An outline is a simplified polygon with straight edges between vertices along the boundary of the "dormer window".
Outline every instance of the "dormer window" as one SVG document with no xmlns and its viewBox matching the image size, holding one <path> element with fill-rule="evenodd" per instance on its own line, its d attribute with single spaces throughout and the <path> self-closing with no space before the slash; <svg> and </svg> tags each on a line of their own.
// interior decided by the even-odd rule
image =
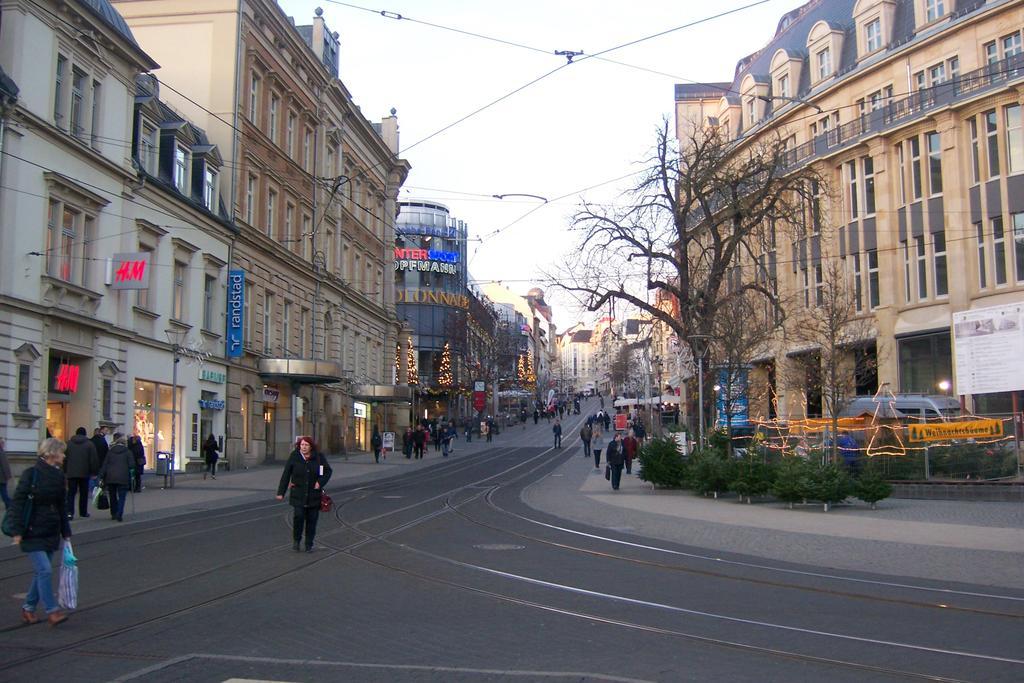
<svg viewBox="0 0 1024 683">
<path fill-rule="evenodd" d="M 151 175 L 156 175 L 158 172 L 158 160 L 159 136 L 157 128 L 147 122 L 143 122 L 140 138 L 139 161 L 145 171 Z"/>
<path fill-rule="evenodd" d="M 182 144 L 175 145 L 174 166 L 174 183 L 179 192 L 188 195 L 189 161 L 190 153 Z"/>
<path fill-rule="evenodd" d="M 205 207 L 211 211 L 216 211 L 217 193 L 217 184 L 218 174 L 208 166 L 204 170 L 203 195 L 203 202 Z"/>
<path fill-rule="evenodd" d="M 833 70 L 832 65 L 832 57 L 830 48 L 826 48 L 816 53 L 817 78 L 819 81 L 827 78 L 831 75 Z"/>
<path fill-rule="evenodd" d="M 778 79 L 778 95 L 783 98 L 791 98 L 789 83 L 789 74 L 785 74 Z"/>
<path fill-rule="evenodd" d="M 929 23 L 938 19 L 945 15 L 945 4 L 944 0 L 925 0 L 926 20 Z"/>
<path fill-rule="evenodd" d="M 882 44 L 881 39 L 881 24 L 880 19 L 874 19 L 865 26 L 865 44 L 866 52 L 870 53 L 880 49 Z"/>
<path fill-rule="evenodd" d="M 747 125 L 752 126 L 756 121 L 756 98 L 749 98 L 746 103 L 747 105 Z"/>
</svg>

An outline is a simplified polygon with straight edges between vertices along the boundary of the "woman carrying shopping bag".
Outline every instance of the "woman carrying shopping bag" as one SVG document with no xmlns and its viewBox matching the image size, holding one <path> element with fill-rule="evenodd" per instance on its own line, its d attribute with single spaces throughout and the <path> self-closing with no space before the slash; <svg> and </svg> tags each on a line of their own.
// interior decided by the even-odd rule
<svg viewBox="0 0 1024 683">
<path fill-rule="evenodd" d="M 36 612 L 39 602 L 43 603 L 51 627 L 66 621 L 67 616 L 61 609 L 54 594 L 52 580 L 52 555 L 59 547 L 61 538 L 70 539 L 72 535 L 66 509 L 66 478 L 61 468 L 65 455 L 65 443 L 59 439 L 49 438 L 41 442 L 38 451 L 39 459 L 23 472 L 13 496 L 12 505 L 9 511 L 13 541 L 28 555 L 33 567 L 33 577 L 21 610 L 21 621 L 27 625 L 39 622 Z"/>
</svg>

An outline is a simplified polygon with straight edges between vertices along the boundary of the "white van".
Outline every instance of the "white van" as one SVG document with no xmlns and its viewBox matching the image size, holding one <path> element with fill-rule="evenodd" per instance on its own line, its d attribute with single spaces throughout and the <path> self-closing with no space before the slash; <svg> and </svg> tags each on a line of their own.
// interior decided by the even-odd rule
<svg viewBox="0 0 1024 683">
<path fill-rule="evenodd" d="M 916 421 L 952 421 L 961 415 L 961 407 L 957 398 L 944 395 L 906 394 L 896 394 L 885 396 L 858 396 L 848 401 L 840 412 L 839 417 L 855 417 L 866 414 L 873 415 L 877 413 L 880 417 L 891 418 L 903 418 Z"/>
</svg>

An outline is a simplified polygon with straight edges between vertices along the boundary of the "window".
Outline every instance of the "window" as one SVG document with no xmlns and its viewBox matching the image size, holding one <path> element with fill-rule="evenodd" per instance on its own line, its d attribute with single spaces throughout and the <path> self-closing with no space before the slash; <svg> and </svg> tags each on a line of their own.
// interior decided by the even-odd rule
<svg viewBox="0 0 1024 683">
<path fill-rule="evenodd" d="M 145 122 L 142 127 L 142 133 L 140 140 L 139 160 L 145 171 L 151 175 L 156 175 L 158 170 L 157 166 L 158 160 L 158 134 L 156 128 Z"/>
<path fill-rule="evenodd" d="M 299 353 L 301 357 L 311 357 L 312 355 L 307 347 L 309 339 L 309 317 L 310 313 L 309 309 L 302 308 L 300 312 L 299 345 Z"/>
<path fill-rule="evenodd" d="M 216 305 L 217 277 L 207 274 L 204 279 L 204 290 L 203 329 L 213 331 L 214 329 L 214 320 Z"/>
<path fill-rule="evenodd" d="M 1015 32 L 1002 38 L 1001 41 L 1002 55 L 1004 59 L 1022 53 L 1022 42 L 1020 32 Z"/>
<path fill-rule="evenodd" d="M 285 220 L 283 232 L 281 239 L 282 243 L 289 245 L 289 248 L 294 248 L 294 237 L 293 233 L 295 206 L 287 202 L 286 207 Z"/>
<path fill-rule="evenodd" d="M 942 193 L 943 188 L 942 177 L 941 152 L 941 143 L 939 134 L 936 132 L 930 132 L 925 134 L 927 147 L 929 174 L 930 192 L 932 196 Z"/>
<path fill-rule="evenodd" d="M 987 272 L 986 243 L 984 231 L 982 222 L 976 222 L 974 225 L 977 241 L 977 255 L 979 282 L 979 288 L 983 290 L 987 287 Z"/>
<path fill-rule="evenodd" d="M 1018 104 L 1005 107 L 1006 130 L 1005 135 L 1007 166 L 1007 173 L 1013 173 L 1024 171 L 1024 133 L 1022 135 L 1021 106 Z"/>
<path fill-rule="evenodd" d="M 83 287 L 88 287 L 88 267 L 92 254 L 92 235 L 94 219 L 75 207 L 69 205 L 59 198 L 49 200 L 46 242 L 47 275 Z"/>
<path fill-rule="evenodd" d="M 112 380 L 108 378 L 102 379 L 101 402 L 101 411 L 102 419 L 107 420 L 112 420 L 113 414 L 112 406 L 113 402 L 113 391 Z"/>
<path fill-rule="evenodd" d="M 64 91 L 68 59 L 58 54 L 55 79 L 54 123 L 60 125 L 64 116 Z"/>
<path fill-rule="evenodd" d="M 852 254 L 853 273 L 854 297 L 855 308 L 858 312 L 863 310 L 863 275 L 861 267 L 861 261 L 859 252 Z"/>
<path fill-rule="evenodd" d="M 991 65 L 998 61 L 999 61 L 998 50 L 995 40 L 990 42 L 985 44 L 984 47 L 985 61 L 987 65 Z"/>
<path fill-rule="evenodd" d="M 960 75 L 960 66 L 958 57 L 954 56 L 947 60 L 947 66 L 950 80 L 958 79 Z"/>
<path fill-rule="evenodd" d="M 312 171 L 311 155 L 312 149 L 312 132 L 307 128 L 304 133 L 303 146 L 303 168 L 308 172 Z"/>
<path fill-rule="evenodd" d="M 149 288 L 144 289 L 140 289 L 136 291 L 136 306 L 143 309 L 149 309 Z M 139 243 L 139 251 L 147 254 L 148 252 L 151 266 L 155 263 L 154 256 L 154 251 L 153 247 L 147 244 Z"/>
<path fill-rule="evenodd" d="M 918 201 L 922 196 L 922 185 L 921 166 L 920 143 L 918 138 L 914 137 L 909 139 L 912 188 L 913 199 Z"/>
<path fill-rule="evenodd" d="M 312 242 L 312 238 L 311 217 L 308 215 L 303 215 L 302 220 L 302 232 L 299 237 L 299 241 L 303 255 L 306 255 L 309 246 Z"/>
<path fill-rule="evenodd" d="M 251 74 L 250 87 L 249 110 L 249 117 L 251 122 L 258 126 L 259 124 L 258 114 L 260 78 L 256 73 Z"/>
<path fill-rule="evenodd" d="M 871 53 L 881 48 L 881 34 L 880 19 L 874 19 L 865 26 L 866 52 Z"/>
<path fill-rule="evenodd" d="M 101 89 L 101 85 L 99 81 L 94 80 L 92 83 L 92 96 L 90 120 L 91 121 L 90 132 L 90 142 L 91 146 L 96 147 L 99 140 L 99 127 L 101 120 L 100 113 Z"/>
<path fill-rule="evenodd" d="M 790 97 L 789 80 L 789 75 L 783 75 L 779 78 L 778 83 L 779 95 L 784 98 Z"/>
<path fill-rule="evenodd" d="M 754 97 L 747 100 L 747 126 L 749 127 L 754 125 L 756 121 L 755 110 L 756 109 L 755 105 L 756 101 Z"/>
<path fill-rule="evenodd" d="M 906 205 L 906 159 L 905 159 L 903 143 L 897 143 L 896 147 L 897 157 L 898 192 L 899 202 L 901 206 Z"/>
<path fill-rule="evenodd" d="M 255 289 L 247 275 L 244 284 L 244 294 L 243 327 L 244 331 L 243 344 L 244 348 L 252 348 L 254 337 L 255 323 L 251 313 L 251 306 L 252 300 L 255 295 Z"/>
<path fill-rule="evenodd" d="M 944 230 L 932 234 L 933 244 L 934 283 L 935 297 L 948 296 L 948 279 L 947 266 L 946 243 Z"/>
<path fill-rule="evenodd" d="M 866 215 L 870 216 L 874 214 L 876 210 L 875 191 L 875 184 L 872 157 L 867 156 L 862 158 L 862 166 L 864 177 L 864 210 Z"/>
<path fill-rule="evenodd" d="M 934 86 L 939 85 L 947 81 L 946 72 L 946 66 L 942 62 L 929 68 L 928 77 L 929 75 L 929 85 Z"/>
<path fill-rule="evenodd" d="M 217 196 L 217 173 L 207 166 L 204 170 L 204 205 L 211 211 L 216 212 L 217 208 L 216 204 Z"/>
<path fill-rule="evenodd" d="M 284 354 L 285 358 L 290 356 L 291 327 L 291 309 L 292 305 L 290 301 L 285 301 L 283 305 L 282 332 L 282 341 Z"/>
<path fill-rule="evenodd" d="M 848 205 L 850 213 L 850 219 L 856 219 L 859 214 L 857 179 L 857 166 L 856 161 L 847 162 L 848 190 Z"/>
<path fill-rule="evenodd" d="M 280 103 L 280 98 L 272 92 L 270 102 L 268 124 L 269 127 L 268 134 L 272 141 L 277 142 L 278 114 Z"/>
<path fill-rule="evenodd" d="M 294 136 L 297 117 L 294 112 L 289 111 L 286 124 L 286 134 L 285 141 L 286 151 L 289 157 L 293 157 L 295 152 L 294 143 Z"/>
<path fill-rule="evenodd" d="M 266 235 L 269 237 L 273 237 L 274 233 L 276 206 L 277 196 L 277 192 L 273 190 L 269 190 L 268 195 L 268 203 L 266 221 Z"/>
<path fill-rule="evenodd" d="M 176 145 L 175 149 L 174 164 L 174 179 L 175 185 L 179 192 L 188 195 L 188 180 L 189 152 L 182 145 Z"/>
<path fill-rule="evenodd" d="M 927 274 L 926 251 L 926 244 L 923 236 L 914 237 L 916 246 L 918 286 L 918 299 L 922 300 L 927 298 Z"/>
<path fill-rule="evenodd" d="M 272 318 L 274 306 L 274 295 L 265 291 L 264 300 L 264 305 L 262 319 L 264 347 L 264 355 L 270 355 L 272 347 L 271 343 L 272 339 Z"/>
<path fill-rule="evenodd" d="M 69 132 L 76 136 L 81 136 L 85 133 L 84 124 L 84 100 L 85 94 L 84 90 L 87 82 L 87 75 L 77 67 L 73 67 L 72 72 L 72 84 Z"/>
<path fill-rule="evenodd" d="M 173 289 L 172 312 L 172 318 L 181 321 L 185 321 L 186 308 L 186 289 L 188 265 L 180 261 L 175 261 L 173 272 Z"/>
<path fill-rule="evenodd" d="M 902 245 L 904 260 L 905 294 L 905 302 L 909 303 L 913 301 L 912 292 L 912 281 L 911 274 L 912 260 L 909 240 L 903 240 Z"/>
<path fill-rule="evenodd" d="M 815 288 L 815 305 L 819 307 L 823 305 L 824 290 L 823 273 L 823 265 L 819 262 L 814 266 Z"/>
<path fill-rule="evenodd" d="M 18 368 L 17 403 L 19 413 L 29 413 L 31 408 L 30 399 L 31 377 L 31 364 L 27 363 L 19 363 Z"/>
<path fill-rule="evenodd" d="M 925 0 L 926 20 L 928 22 L 934 21 L 941 17 L 945 14 L 944 0 Z"/>
<path fill-rule="evenodd" d="M 994 272 L 995 285 L 1005 285 L 1007 281 L 1006 264 L 1006 250 L 1004 229 L 1002 216 L 990 218 L 990 223 L 993 240 Z"/>
<path fill-rule="evenodd" d="M 1024 213 L 1015 213 L 1011 215 L 1014 245 L 1015 277 L 1017 282 L 1024 282 Z"/>
<path fill-rule="evenodd" d="M 817 68 L 818 80 L 822 80 L 828 77 L 832 72 L 832 64 L 830 48 L 825 48 L 817 53 L 816 57 L 817 63 Z"/>
<path fill-rule="evenodd" d="M 869 303 L 871 309 L 879 308 L 880 304 L 879 262 L 877 250 L 873 249 L 866 252 L 867 257 L 868 279 Z"/>
<path fill-rule="evenodd" d="M 996 111 L 992 110 L 983 114 L 985 125 L 985 130 L 987 145 L 987 150 L 989 178 L 1000 176 L 1000 165 Z"/>
<path fill-rule="evenodd" d="M 251 227 L 254 223 L 254 219 L 256 196 L 256 185 L 257 181 L 256 177 L 250 174 L 247 179 L 246 202 L 246 221 Z"/>
<path fill-rule="evenodd" d="M 980 156 L 978 140 L 978 132 L 977 121 L 975 117 L 971 117 L 968 122 L 970 139 L 972 171 L 972 179 L 974 184 L 980 183 Z"/>
</svg>

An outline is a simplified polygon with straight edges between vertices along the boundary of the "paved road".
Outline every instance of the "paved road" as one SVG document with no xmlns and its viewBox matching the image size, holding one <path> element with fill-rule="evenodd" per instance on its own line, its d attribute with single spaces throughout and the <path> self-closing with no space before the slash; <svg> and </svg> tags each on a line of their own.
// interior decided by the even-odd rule
<svg viewBox="0 0 1024 683">
<path fill-rule="evenodd" d="M 0 589 L 10 618 L 0 618 L 0 681 L 58 678 L 71 681 L 142 680 L 418 681 L 627 680 L 898 680 L 915 674 L 950 680 L 1008 681 L 1024 679 L 1020 642 L 1024 627 L 1024 590 L 1011 580 L 988 581 L 985 561 L 975 564 L 976 581 L 959 568 L 951 584 L 938 567 L 931 575 L 828 560 L 851 545 L 884 546 L 884 555 L 918 545 L 942 560 L 952 553 L 1022 555 L 992 546 L 1013 542 L 1014 511 L 944 513 L 942 521 L 982 534 L 972 543 L 901 542 L 883 528 L 853 540 L 823 533 L 813 523 L 865 518 L 858 508 L 823 514 L 755 506 L 761 520 L 738 516 L 747 505 L 643 492 L 634 480 L 614 498 L 570 444 L 559 452 L 548 448 L 549 425 L 506 431 L 494 443 L 462 445 L 450 460 L 433 455 L 418 463 L 399 458 L 377 466 L 363 456 L 336 464 L 336 516 L 322 520 L 318 552 L 309 555 L 290 552 L 288 508 L 269 498 L 278 473 L 273 468 L 223 474 L 216 481 L 182 477 L 173 491 L 148 490 L 137 497 L 135 515 L 123 526 L 95 516 L 75 525 L 82 576 L 82 608 L 60 628 L 16 626 L 18 598 L 27 585 L 26 562 L 13 548 L 0 549 Z M 671 537 L 666 528 L 683 525 L 704 529 L 697 537 Z M 912 512 L 900 512 L 904 525 L 931 525 Z M 763 519 L 781 512 L 785 530 L 772 529 Z M 793 550 L 812 537 L 820 553 Z M 645 497 L 659 505 L 642 510 Z M 775 543 L 790 551 L 767 552 Z"/>
</svg>

